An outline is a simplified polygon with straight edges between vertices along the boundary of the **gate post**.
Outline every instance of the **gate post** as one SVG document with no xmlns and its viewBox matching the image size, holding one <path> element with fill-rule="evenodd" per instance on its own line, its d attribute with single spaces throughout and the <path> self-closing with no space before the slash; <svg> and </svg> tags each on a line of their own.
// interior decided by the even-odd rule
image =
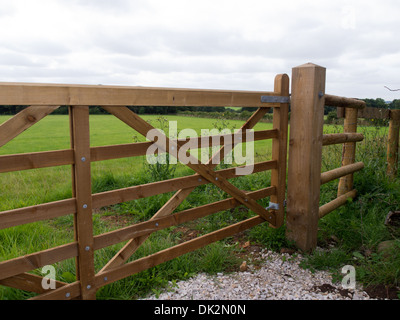
<svg viewBox="0 0 400 320">
<path fill-rule="evenodd" d="M 295 243 L 298 248 L 304 251 L 311 251 L 316 248 L 319 216 L 319 210 L 323 131 L 324 115 L 326 68 L 309 63 L 292 69 L 292 90 L 291 105 L 289 151 L 287 200 L 287 238 Z"/>
</svg>

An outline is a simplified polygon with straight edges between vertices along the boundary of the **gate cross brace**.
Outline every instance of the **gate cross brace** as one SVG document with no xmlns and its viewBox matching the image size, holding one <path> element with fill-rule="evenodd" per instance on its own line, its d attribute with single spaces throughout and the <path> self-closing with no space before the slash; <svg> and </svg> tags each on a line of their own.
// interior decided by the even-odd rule
<svg viewBox="0 0 400 320">
<path fill-rule="evenodd" d="M 274 225 L 275 223 L 275 215 L 271 212 L 268 211 L 260 205 L 253 199 L 249 197 L 242 191 L 230 183 L 223 177 L 217 174 L 207 166 L 203 164 L 195 164 L 199 161 L 189 154 L 188 157 L 189 163 L 186 165 L 210 182 L 229 194 L 238 201 L 262 217 L 267 221 Z M 126 107 L 104 107 L 105 110 L 111 113 L 129 125 L 145 137 L 146 137 L 150 130 L 155 130 L 155 128 Z M 170 139 L 160 132 L 165 138 L 167 143 L 166 150 L 164 151 L 171 153 L 171 151 L 176 149 L 179 153 L 181 147 L 174 141 Z M 157 146 L 159 142 L 153 141 Z M 159 145 L 159 147 L 165 147 L 160 145 Z"/>
<path fill-rule="evenodd" d="M 133 254 L 148 237 L 148 235 L 131 239 L 100 271 L 100 273 L 122 264 Z M 142 128 L 140 133 L 146 135 L 151 126 L 149 126 L 147 122 L 145 122 L 133 112 L 127 108 L 103 107 L 106 110 L 137 131 L 137 126 L 138 122 L 142 124 Z M 167 202 L 150 220 L 162 217 L 172 213 L 195 188 L 188 188 L 182 189 L 175 193 Z M 270 109 L 271 108 L 259 108 L 247 121 L 242 127 L 241 130 L 251 129 L 259 122 Z M 213 163 L 213 159 L 220 157 L 223 159 L 227 154 L 225 146 L 222 146 L 218 152 L 211 158 L 206 166 L 213 168 L 217 165 Z M 266 212 L 274 220 L 275 212 L 266 210 L 260 206 L 263 210 L 264 216 Z M 212 183 L 217 182 L 213 179 Z M 169 143 L 168 145 L 172 147 Z"/>
</svg>

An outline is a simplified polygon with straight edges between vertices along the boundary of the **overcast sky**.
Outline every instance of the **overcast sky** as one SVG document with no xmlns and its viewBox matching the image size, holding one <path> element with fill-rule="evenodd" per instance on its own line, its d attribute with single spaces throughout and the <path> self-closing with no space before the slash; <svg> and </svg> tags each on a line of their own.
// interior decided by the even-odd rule
<svg viewBox="0 0 400 320">
<path fill-rule="evenodd" d="M 348 0 L 280 0 L 276 1 L 256 0 L 146 0 L 0 0 L 0 82 L 29 82 L 122 85 L 216 89 L 273 90 L 273 82 L 275 74 L 286 73 L 290 76 L 292 68 L 310 61 L 327 68 L 327 93 L 349 97 L 368 98 L 400 99 L 400 92 L 389 92 L 384 86 L 396 89 L 400 88 L 400 0 Z"/>
</svg>

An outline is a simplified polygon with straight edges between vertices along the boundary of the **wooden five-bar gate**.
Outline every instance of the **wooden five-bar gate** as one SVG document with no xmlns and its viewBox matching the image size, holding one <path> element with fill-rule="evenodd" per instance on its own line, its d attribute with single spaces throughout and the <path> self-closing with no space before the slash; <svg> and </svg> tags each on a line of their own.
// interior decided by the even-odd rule
<svg viewBox="0 0 400 320">
<path fill-rule="evenodd" d="M 0 126 L 0 148 L 59 107 L 65 105 L 69 106 L 71 149 L 0 156 L 0 173 L 67 165 L 71 165 L 73 197 L 69 199 L 1 212 L 0 217 L 0 230 L 48 219 L 74 214 L 75 242 L 6 261 L 0 262 L 0 285 L 38 293 L 34 299 L 94 299 L 99 288 L 255 226 L 266 222 L 276 228 L 284 225 L 285 213 L 289 101 L 291 104 L 291 135 L 289 140 L 288 193 L 287 221 L 288 237 L 294 240 L 302 250 L 310 250 L 315 246 L 318 219 L 344 203 L 343 199 L 356 196 L 347 177 L 364 165 L 344 161 L 342 168 L 321 175 L 321 145 L 344 142 L 346 151 L 364 138 L 348 126 L 348 132 L 334 136 L 324 136 L 322 131 L 323 121 L 323 111 L 325 103 L 338 106 L 364 107 L 360 101 L 325 95 L 325 69 L 312 64 L 308 64 L 293 69 L 291 100 L 289 92 L 289 77 L 284 74 L 276 76 L 273 92 L 228 91 L 104 86 L 58 85 L 7 83 L 0 84 L 0 105 L 24 105 L 28 107 Z M 132 111 L 126 106 L 162 106 L 259 107 L 254 113 L 232 137 L 240 135 L 242 143 L 248 141 L 244 130 L 251 129 L 273 108 L 273 130 L 255 131 L 254 140 L 272 139 L 272 156 L 270 160 L 254 164 L 253 173 L 271 170 L 271 185 L 263 189 L 250 192 L 238 189 L 229 180 L 238 176 L 234 168 L 215 171 L 216 166 L 215 159 L 223 159 L 231 150 L 222 134 L 219 138 L 220 149 L 205 165 L 188 155 L 190 160 L 187 165 L 196 173 L 188 176 L 115 190 L 92 194 L 91 162 L 145 155 L 149 147 L 156 141 L 99 147 L 90 147 L 89 106 L 100 106 L 144 136 L 155 128 Z M 254 217 L 131 262 L 126 262 L 153 232 L 194 220 L 241 205 L 256 213 Z M 94 209 L 168 192 L 176 192 L 150 220 L 100 235 L 94 235 L 92 215 Z M 70 283 L 56 282 L 56 289 L 45 289 L 41 286 L 43 278 L 28 272 L 71 258 L 76 258 L 76 282 Z M 197 186 L 212 183 L 232 197 L 232 198 L 179 212 L 174 212 L 182 202 Z M 341 177 L 347 181 L 343 193 L 326 208 L 319 208 L 319 186 L 323 183 Z M 126 241 L 125 245 L 99 272 L 95 272 L 94 251 Z M 173 140 L 166 137 L 165 151 L 176 155 L 187 141 Z M 269 197 L 271 204 L 267 209 L 256 201 Z M 215 143 L 217 137 L 199 137 L 199 141 L 206 139 Z"/>
</svg>

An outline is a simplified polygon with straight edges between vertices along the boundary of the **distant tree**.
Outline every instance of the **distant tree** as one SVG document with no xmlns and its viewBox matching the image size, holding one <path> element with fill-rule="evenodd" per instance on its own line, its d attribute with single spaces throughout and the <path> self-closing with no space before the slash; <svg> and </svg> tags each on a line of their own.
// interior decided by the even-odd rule
<svg viewBox="0 0 400 320">
<path fill-rule="evenodd" d="M 197 110 L 195 111 L 208 112 L 223 112 L 225 111 L 225 107 L 199 107 L 195 109 Z"/>
<path fill-rule="evenodd" d="M 362 100 L 366 102 L 367 107 L 378 108 L 382 109 L 386 109 L 390 106 L 385 102 L 385 100 L 381 98 L 376 98 L 378 99 L 364 99 Z"/>
<path fill-rule="evenodd" d="M 398 99 L 396 99 L 392 101 L 389 106 L 390 106 L 390 109 L 400 109 L 400 100 Z"/>
<path fill-rule="evenodd" d="M 0 110 L 0 114 L 3 115 L 14 115 L 26 108 L 26 106 L 9 106 L 5 105 L 7 106 L 1 106 Z"/>
</svg>

